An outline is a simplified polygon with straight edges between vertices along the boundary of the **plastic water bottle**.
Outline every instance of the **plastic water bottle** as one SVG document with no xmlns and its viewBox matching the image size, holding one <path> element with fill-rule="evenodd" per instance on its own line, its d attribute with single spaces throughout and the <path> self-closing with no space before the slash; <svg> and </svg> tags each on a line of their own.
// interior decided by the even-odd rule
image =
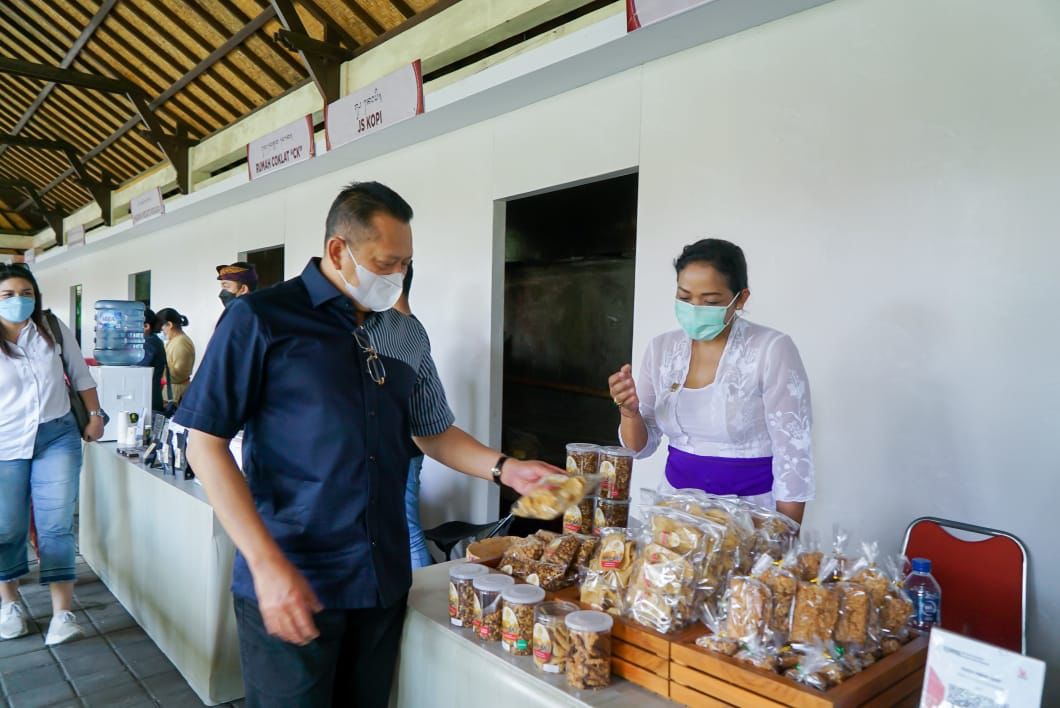
<svg viewBox="0 0 1060 708">
<path fill-rule="evenodd" d="M 941 623 L 941 589 L 937 581 L 931 573 L 932 563 L 929 559 L 921 558 L 915 558 L 911 561 L 912 571 L 905 579 L 904 588 L 909 595 L 914 607 L 914 613 L 910 620 L 910 627 L 922 631 L 929 631 L 932 627 Z"/>
<path fill-rule="evenodd" d="M 140 362 L 144 355 L 144 303 L 135 301 L 102 300 L 95 303 L 95 340 L 94 357 L 101 365 L 133 365 Z"/>
</svg>

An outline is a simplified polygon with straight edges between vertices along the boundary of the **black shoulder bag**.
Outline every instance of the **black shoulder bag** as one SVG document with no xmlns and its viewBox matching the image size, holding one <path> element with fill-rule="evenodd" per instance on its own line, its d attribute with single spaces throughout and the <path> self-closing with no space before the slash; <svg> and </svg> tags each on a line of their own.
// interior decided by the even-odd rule
<svg viewBox="0 0 1060 708">
<path fill-rule="evenodd" d="M 59 353 L 63 366 L 65 381 L 71 408 L 77 423 L 79 431 L 83 434 L 90 421 L 90 417 L 87 407 L 78 392 L 74 390 L 70 373 L 68 354 L 63 347 L 63 337 L 58 320 L 51 311 L 47 310 L 43 313 L 47 321 L 55 346 L 59 349 Z"/>
</svg>

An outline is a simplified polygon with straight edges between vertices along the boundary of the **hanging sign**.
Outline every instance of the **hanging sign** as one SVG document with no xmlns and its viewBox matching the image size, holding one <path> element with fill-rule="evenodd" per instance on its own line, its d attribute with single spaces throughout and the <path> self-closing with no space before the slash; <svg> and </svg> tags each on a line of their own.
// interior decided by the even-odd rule
<svg viewBox="0 0 1060 708">
<path fill-rule="evenodd" d="M 24 252 L 23 258 L 23 262 L 28 265 L 34 264 L 36 259 L 35 257 L 36 255 L 35 249 L 29 249 Z"/>
<path fill-rule="evenodd" d="M 627 18 L 627 31 L 631 32 L 642 27 L 664 20 L 701 5 L 706 4 L 714 0 L 626 0 Z"/>
<path fill-rule="evenodd" d="M 130 207 L 133 224 L 135 225 L 160 216 L 165 213 L 164 203 L 160 188 L 156 188 L 138 195 L 131 200 Z"/>
<path fill-rule="evenodd" d="M 931 631 L 930 642 L 920 706 L 926 708 L 950 708 L 956 706 L 976 706 L 982 708 L 1001 708 L 1011 706 L 1041 706 L 1045 672 L 1045 662 L 935 627 Z"/>
<path fill-rule="evenodd" d="M 247 144 L 248 173 L 251 180 L 307 160 L 315 156 L 315 145 L 313 125 L 311 114 L 306 116 Z"/>
<path fill-rule="evenodd" d="M 83 246 L 85 242 L 85 230 L 83 225 L 79 225 L 72 228 L 67 232 L 66 239 L 67 246 L 71 248 Z"/>
<path fill-rule="evenodd" d="M 326 106 L 325 111 L 325 122 L 328 149 L 353 141 L 423 113 L 424 107 L 421 67 L 420 59 Z"/>
</svg>

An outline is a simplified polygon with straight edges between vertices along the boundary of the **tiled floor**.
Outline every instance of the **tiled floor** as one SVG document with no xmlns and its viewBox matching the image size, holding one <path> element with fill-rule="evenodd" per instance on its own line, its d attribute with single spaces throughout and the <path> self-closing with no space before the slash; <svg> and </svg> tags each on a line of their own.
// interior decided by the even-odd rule
<svg viewBox="0 0 1060 708">
<path fill-rule="evenodd" d="M 141 706 L 198 707 L 203 704 L 174 667 L 83 561 L 79 560 L 75 593 L 76 615 L 87 636 L 49 649 L 44 645 L 42 632 L 46 630 L 52 613 L 48 589 L 39 585 L 35 575 L 25 578 L 20 589 L 23 601 L 32 618 L 29 635 L 13 640 L 0 641 L 0 707 L 86 706 L 112 708 L 137 708 Z M 242 708 L 241 700 L 231 706 Z"/>
</svg>

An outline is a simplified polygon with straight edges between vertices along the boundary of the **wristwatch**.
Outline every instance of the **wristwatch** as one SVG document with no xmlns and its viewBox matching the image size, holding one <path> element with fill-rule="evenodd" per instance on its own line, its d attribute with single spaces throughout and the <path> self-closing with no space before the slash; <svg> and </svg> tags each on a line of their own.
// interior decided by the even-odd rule
<svg viewBox="0 0 1060 708">
<path fill-rule="evenodd" d="M 502 455 L 497 461 L 491 471 L 492 479 L 498 486 L 502 485 L 501 479 L 502 469 L 504 465 L 509 459 L 507 456 Z"/>
<path fill-rule="evenodd" d="M 103 418 L 107 416 L 105 412 L 101 407 L 100 409 L 92 410 L 88 411 L 88 415 L 91 417 L 98 417 Z"/>
</svg>

